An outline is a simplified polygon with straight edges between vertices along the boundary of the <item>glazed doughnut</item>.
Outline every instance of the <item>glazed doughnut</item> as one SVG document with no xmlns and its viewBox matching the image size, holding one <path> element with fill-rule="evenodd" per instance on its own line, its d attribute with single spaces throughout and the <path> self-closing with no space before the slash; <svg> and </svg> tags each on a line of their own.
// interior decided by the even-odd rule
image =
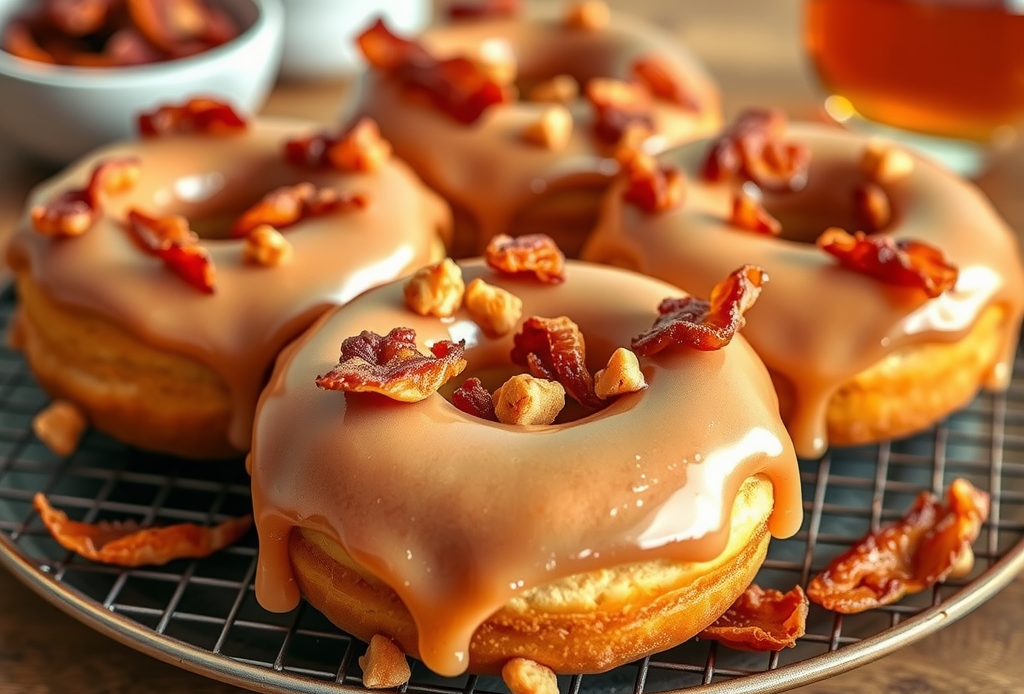
<svg viewBox="0 0 1024 694">
<path fill-rule="evenodd" d="M 320 391 L 313 382 L 339 362 L 339 343 L 366 330 L 383 336 L 398 325 L 413 329 L 419 348 L 464 339 L 467 370 L 457 378 L 479 377 L 491 390 L 515 370 L 509 354 L 529 318 L 501 337 L 490 337 L 463 307 L 447 318 L 416 315 L 404 305 L 402 281 L 372 290 L 327 315 L 283 352 L 258 407 L 249 465 L 260 548 L 255 592 L 260 603 L 272 612 L 292 610 L 301 594 L 342 628 L 365 640 L 380 632 L 441 675 L 497 671 L 512 657 L 526 657 L 564 673 L 602 671 L 679 643 L 709 625 L 747 587 L 764 558 L 769 534 L 786 538 L 799 528 L 802 511 L 795 455 L 778 414 L 776 397 L 764 368 L 741 336 L 715 352 L 679 346 L 639 360 L 647 388 L 611 400 L 607 407 L 585 416 L 565 409 L 553 424 L 502 424 L 459 410 L 441 390 L 417 402 L 397 402 L 378 393 Z M 683 295 L 677 288 L 632 272 L 569 261 L 560 285 L 499 273 L 477 259 L 461 262 L 462 281 L 471 288 L 478 279 L 520 297 L 523 316 L 569 316 L 587 338 L 587 368 L 600 369 L 616 349 L 650 328 L 661 299 Z"/>
<path fill-rule="evenodd" d="M 286 139 L 310 133 L 312 123 L 264 120 L 234 135 L 182 134 L 116 144 L 88 156 L 34 190 L 6 255 L 17 279 L 17 331 L 33 374 L 52 397 L 70 400 L 83 409 L 94 426 L 127 443 L 148 449 L 199 458 L 233 457 L 248 450 L 255 403 L 278 351 L 329 306 L 344 302 L 373 285 L 393 279 L 443 254 L 441 239 L 450 232 L 450 215 L 443 201 L 424 187 L 406 166 L 392 158 L 373 173 L 352 173 L 287 165 L 283 157 Z M 276 237 L 291 248 L 292 259 L 270 268 L 246 262 L 248 239 L 226 237 L 232 221 L 271 190 L 302 183 L 336 191 L 341 196 L 358 195 L 366 207 L 302 220 Z M 198 253 L 212 259 L 216 282 L 201 292 L 139 248 L 126 229 L 133 208 L 158 217 L 183 215 L 201 237 Z M 50 236 L 35 232 L 31 214 L 69 191 L 80 190 L 100 162 L 129 159 L 138 161 L 138 181 L 127 191 L 103 195 L 97 219 L 85 233 L 72 237 Z"/>
<path fill-rule="evenodd" d="M 561 17 L 516 18 L 488 17 L 453 22 L 429 28 L 417 41 L 438 57 L 467 56 L 476 61 L 496 61 L 494 90 L 504 89 L 505 101 L 492 105 L 470 122 L 462 121 L 429 102 L 398 75 L 380 68 L 368 70 L 351 105 L 351 114 L 374 117 L 400 157 L 453 206 L 456 222 L 455 256 L 479 255 L 489 239 L 498 234 L 546 233 L 572 258 L 593 226 L 600 194 L 617 169 L 612 156 L 618 143 L 614 124 L 605 136 L 596 135 L 600 123 L 583 93 L 600 78 L 636 82 L 638 63 L 657 66 L 663 76 L 659 88 L 676 95 L 651 99 L 646 147 L 655 151 L 716 132 L 722 123 L 718 89 L 702 66 L 679 42 L 630 17 L 615 15 L 607 25 L 589 29 L 571 26 L 572 22 Z M 564 105 L 536 101 L 538 84 L 553 85 L 545 99 L 566 89 Z M 364 34 L 364 45 L 378 39 L 383 30 L 379 25 Z"/>
<path fill-rule="evenodd" d="M 739 262 L 755 263 L 769 272 L 771 289 L 748 315 L 744 334 L 769 369 L 779 391 L 784 419 L 801 456 L 819 456 L 828 444 L 853 445 L 906 435 L 924 428 L 971 401 L 979 387 L 1002 389 L 1008 384 L 1024 306 L 1024 279 L 1015 236 L 976 188 L 926 160 L 914 157 L 895 145 L 817 124 L 783 124 L 783 147 L 805 147 L 810 156 L 803 187 L 793 191 L 762 185 L 762 211 L 782 228 L 780 237 L 746 231 L 732 216 L 738 190 L 753 191 L 746 175 L 709 180 L 708 163 L 723 140 L 695 142 L 661 155 L 659 165 L 686 175 L 682 204 L 653 214 L 623 199 L 630 184 L 625 177 L 608 190 L 597 227 L 582 255 L 589 260 L 627 267 L 672 282 L 682 282 L 696 294 L 709 290 L 719 273 Z M 814 242 L 830 227 L 871 232 L 864 238 L 881 244 L 914 239 L 935 248 L 954 268 L 955 286 L 932 297 L 923 289 L 898 285 L 846 268 Z"/>
</svg>

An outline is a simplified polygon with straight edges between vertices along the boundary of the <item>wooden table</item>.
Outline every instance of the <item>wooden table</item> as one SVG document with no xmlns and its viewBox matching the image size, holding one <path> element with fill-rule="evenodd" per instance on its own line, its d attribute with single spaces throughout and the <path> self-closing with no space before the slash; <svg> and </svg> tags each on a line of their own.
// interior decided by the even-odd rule
<svg viewBox="0 0 1024 694">
<path fill-rule="evenodd" d="M 160 691 L 169 694 L 206 694 L 242 691 L 163 664 L 99 635 L 42 601 L 8 574 L 0 570 L 0 694 L 44 694 L 50 692 L 97 694 L 104 692 L 123 694 Z M 730 115 L 748 104 L 766 104 L 781 107 L 796 116 L 816 118 L 820 98 L 803 61 L 798 40 L 799 8 L 798 0 L 690 0 L 621 0 L 620 4 L 648 16 L 671 30 L 701 56 L 723 86 L 726 111 Z M 965 619 L 891 656 L 844 675 L 796 690 L 804 694 L 837 694 L 850 691 L 919 694 L 934 692 L 1018 692 L 1024 686 L 1024 579 L 1019 577 L 1001 594 Z M 1005 156 L 978 182 L 1016 229 L 1024 229 L 1024 148 L 1019 147 Z M 345 85 L 340 84 L 280 85 L 265 108 L 268 113 L 307 116 L 327 121 L 333 116 Z M 11 151 L 0 150 L 0 230 L 10 230 L 29 187 L 49 173 Z"/>
</svg>

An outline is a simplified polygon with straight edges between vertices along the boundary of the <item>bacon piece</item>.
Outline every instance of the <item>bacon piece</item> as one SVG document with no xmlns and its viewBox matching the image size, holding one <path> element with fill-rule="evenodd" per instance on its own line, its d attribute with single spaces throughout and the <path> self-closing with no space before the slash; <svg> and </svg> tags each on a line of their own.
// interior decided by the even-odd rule
<svg viewBox="0 0 1024 694">
<path fill-rule="evenodd" d="M 794 646 L 798 638 L 805 634 L 808 609 L 808 600 L 799 584 L 786 593 L 772 589 L 763 589 L 752 583 L 726 612 L 699 634 L 700 638 L 715 640 L 737 650 L 764 651 L 775 651 Z"/>
<path fill-rule="evenodd" d="M 369 331 L 363 331 L 360 335 L 346 338 L 342 343 L 339 364 L 326 374 L 316 377 L 316 385 L 322 389 L 352 392 L 370 392 L 382 394 L 392 399 L 404 402 L 417 402 L 436 392 L 445 383 L 463 371 L 466 365 L 463 342 L 455 343 L 445 340 L 434 343 L 431 347 L 432 356 L 423 354 L 417 350 L 414 329 L 401 327 L 392 329 L 385 337 Z"/>
<path fill-rule="evenodd" d="M 34 229 L 40 234 L 54 236 L 78 236 L 89 230 L 101 214 L 100 197 L 102 193 L 112 194 L 127 191 L 137 182 L 141 170 L 139 159 L 132 157 L 120 157 L 102 160 L 95 165 L 85 188 L 67 190 L 59 194 L 45 204 L 33 207 L 30 212 Z"/>
<path fill-rule="evenodd" d="M 586 366 L 586 356 L 585 341 L 577 325 L 567 317 L 547 318 L 533 316 L 524 321 L 521 331 L 513 337 L 514 346 L 511 352 L 512 363 L 528 367 L 533 376 L 559 382 L 568 394 L 585 407 L 595 410 L 603 408 L 605 404 L 595 393 L 592 377 Z"/>
<path fill-rule="evenodd" d="M 341 194 L 331 188 L 318 188 L 311 183 L 306 182 L 291 186 L 287 186 L 276 189 L 267 194 L 257 203 L 242 213 L 231 228 L 231 236 L 235 238 L 245 237 L 258 227 L 265 224 L 280 230 L 314 217 L 351 211 L 365 208 L 368 203 L 367 197 L 360 194 Z"/>
<path fill-rule="evenodd" d="M 390 74 L 406 86 L 425 93 L 434 105 L 459 122 L 468 125 L 477 121 L 486 109 L 491 106 L 512 101 L 513 95 L 510 89 L 493 78 L 484 67 L 466 57 L 455 57 L 439 61 L 417 42 L 396 37 L 379 18 L 376 23 L 358 37 L 357 42 L 368 62 L 375 68 Z"/>
<path fill-rule="evenodd" d="M 33 499 L 33 504 L 47 530 L 62 547 L 93 561 L 125 567 L 165 564 L 176 559 L 205 557 L 236 542 L 249 530 L 253 520 L 251 515 L 227 520 L 214 527 L 204 527 L 186 523 L 157 528 L 140 528 L 136 522 L 102 522 L 91 524 L 69 520 L 65 513 L 52 507 L 44 495 L 38 492 Z"/>
<path fill-rule="evenodd" d="M 131 237 L 143 251 L 161 259 L 166 267 L 192 286 L 207 294 L 215 293 L 215 270 L 213 262 L 206 249 L 198 244 L 198 237 L 190 230 L 187 219 L 179 216 L 153 217 L 132 208 L 128 213 L 127 228 Z"/>
<path fill-rule="evenodd" d="M 174 134 L 197 133 L 221 136 L 237 134 L 246 131 L 248 122 L 228 104 L 209 98 L 193 98 L 181 105 L 163 105 L 152 111 L 141 113 L 138 118 L 138 130 L 143 137 L 161 137 Z"/>
<path fill-rule="evenodd" d="M 621 173 L 629 183 L 623 193 L 623 198 L 646 212 L 653 214 L 664 212 L 682 205 L 685 193 L 685 173 L 672 166 L 660 167 L 654 157 L 637 149 L 628 148 L 619 154 Z"/>
<path fill-rule="evenodd" d="M 805 145 L 784 141 L 786 118 L 781 112 L 769 109 L 752 109 L 745 112 L 721 135 L 713 141 L 702 167 L 701 176 L 705 181 L 718 182 L 734 178 L 747 179 L 767 190 L 798 190 L 805 184 L 810 157 L 810 151 Z"/>
<path fill-rule="evenodd" d="M 654 117 L 653 106 L 650 94 L 645 86 L 639 83 L 603 78 L 597 78 L 587 81 L 584 92 L 594 111 L 594 129 L 598 137 L 608 143 L 618 143 L 630 128 L 641 128 L 652 133 L 654 129 Z"/>
<path fill-rule="evenodd" d="M 843 266 L 890 284 L 921 289 L 929 298 L 934 298 L 955 286 L 958 276 L 958 268 L 946 260 L 940 250 L 923 242 L 907 239 L 897 240 L 887 236 L 866 234 L 858 231 L 851 235 L 841 228 L 829 228 L 817 238 L 817 245 L 828 253 L 836 257 Z"/>
<path fill-rule="evenodd" d="M 201 0 L 126 0 L 128 11 L 135 25 L 151 44 L 172 55 L 185 55 L 207 49 L 222 44 L 238 35 L 239 31 L 229 15 Z"/>
<path fill-rule="evenodd" d="M 58 63 L 55 56 L 37 41 L 28 22 L 22 19 L 14 19 L 7 24 L 3 31 L 3 50 L 19 58 L 50 64 Z"/>
<path fill-rule="evenodd" d="M 450 18 L 455 20 L 503 17 L 515 17 L 521 12 L 522 0 L 477 0 L 473 2 L 456 2 L 449 5 L 447 11 Z"/>
<path fill-rule="evenodd" d="M 533 273 L 536 278 L 543 283 L 556 284 L 564 281 L 564 271 L 565 257 L 553 239 L 543 234 L 532 234 L 514 237 L 499 233 L 490 240 L 485 250 L 485 260 L 490 267 L 505 274 L 514 275 L 524 273 Z"/>
<path fill-rule="evenodd" d="M 736 333 L 745 324 L 744 314 L 755 302 L 768 278 L 766 271 L 759 267 L 745 264 L 712 288 L 710 300 L 703 300 L 693 297 L 665 298 L 658 307 L 659 316 L 651 329 L 632 340 L 632 349 L 639 356 L 650 356 L 674 345 L 681 345 L 704 351 L 718 350 L 728 344 Z"/>
<path fill-rule="evenodd" d="M 961 478 L 953 481 L 946 493 L 946 505 L 929 492 L 922 492 L 904 517 L 869 533 L 846 552 L 832 560 L 825 571 L 813 578 L 807 589 L 809 598 L 827 609 L 849 614 L 896 602 L 905 595 L 920 592 L 945 579 L 962 566 L 963 560 L 972 561 L 971 546 L 989 513 L 990 496 Z"/>
<path fill-rule="evenodd" d="M 778 236 L 781 232 L 781 224 L 764 207 L 760 200 L 740 189 L 734 196 L 730 223 L 738 228 L 757 233 L 773 236 Z"/>
<path fill-rule="evenodd" d="M 646 87 L 655 97 L 669 102 L 689 111 L 698 111 L 701 105 L 693 93 L 680 82 L 679 76 L 672 73 L 661 58 L 649 54 L 638 59 L 632 64 L 632 72 L 635 78 Z"/>
<path fill-rule="evenodd" d="M 285 159 L 291 164 L 313 168 L 332 167 L 341 171 L 364 172 L 378 171 L 388 160 L 392 151 L 390 143 L 382 138 L 376 121 L 367 117 L 359 119 L 351 128 L 337 134 L 332 134 L 325 131 L 309 136 L 290 139 L 285 143 Z"/>
<path fill-rule="evenodd" d="M 48 0 L 45 4 L 44 8 L 46 16 L 55 28 L 65 35 L 73 37 L 80 37 L 99 31 L 103 26 L 114 4 L 113 0 Z"/>
<path fill-rule="evenodd" d="M 138 31 L 133 28 L 129 27 L 119 30 L 111 35 L 105 44 L 102 52 L 97 53 L 81 51 L 73 53 L 65 59 L 66 64 L 83 67 L 121 67 L 131 65 L 139 65 L 157 62 L 163 58 L 162 54 L 153 48 Z"/>
<path fill-rule="evenodd" d="M 480 379 L 474 377 L 468 379 L 457 389 L 452 393 L 452 403 L 461 411 L 489 421 L 498 421 L 491 393 L 484 387 Z"/>
</svg>

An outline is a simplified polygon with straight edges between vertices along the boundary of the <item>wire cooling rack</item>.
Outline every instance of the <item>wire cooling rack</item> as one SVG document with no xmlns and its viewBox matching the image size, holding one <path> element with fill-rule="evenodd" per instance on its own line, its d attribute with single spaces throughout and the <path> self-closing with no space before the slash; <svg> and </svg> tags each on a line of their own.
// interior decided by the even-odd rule
<svg viewBox="0 0 1024 694">
<path fill-rule="evenodd" d="M 251 511 L 248 481 L 241 462 L 204 464 L 139 452 L 91 431 L 73 456 L 62 460 L 50 452 L 31 434 L 31 418 L 48 402 L 18 354 L 0 347 L 0 561 L 45 598 L 97 630 L 153 656 L 219 680 L 262 692 L 363 692 L 357 659 L 365 647 L 306 604 L 287 614 L 270 614 L 256 604 L 253 587 L 257 550 L 254 532 L 230 548 L 203 560 L 180 560 L 158 568 L 122 569 L 94 564 L 64 551 L 48 535 L 31 507 L 32 495 L 40 490 L 71 517 L 88 522 L 132 518 L 146 524 L 190 521 L 207 525 Z M 1017 378 L 1006 393 L 986 394 L 936 428 L 909 439 L 830 453 L 820 460 L 801 462 L 806 518 L 801 532 L 792 539 L 773 542 L 757 582 L 784 590 L 801 584 L 872 527 L 901 515 L 922 488 L 941 493 L 955 477 L 964 477 L 992 494 L 992 513 L 975 544 L 976 564 L 970 576 L 868 613 L 843 617 L 812 605 L 806 634 L 792 650 L 751 656 L 707 641 L 694 641 L 605 674 L 559 678 L 560 690 L 566 694 L 638 694 L 696 688 L 703 694 L 775 692 L 830 676 L 886 654 L 950 623 L 999 591 L 1024 565 L 1024 359 L 1018 354 Z M 501 679 L 490 677 L 437 678 L 417 662 L 405 691 L 426 694 L 507 694 Z M 7 324 L 14 303 L 9 291 L 0 300 L 0 329 Z"/>
</svg>

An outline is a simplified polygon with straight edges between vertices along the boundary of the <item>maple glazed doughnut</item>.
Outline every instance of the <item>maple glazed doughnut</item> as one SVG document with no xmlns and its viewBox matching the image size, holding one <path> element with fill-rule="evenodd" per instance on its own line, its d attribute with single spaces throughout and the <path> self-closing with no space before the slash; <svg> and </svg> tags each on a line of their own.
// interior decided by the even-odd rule
<svg viewBox="0 0 1024 694">
<path fill-rule="evenodd" d="M 194 101 L 187 106 L 162 108 L 148 121 L 152 130 L 194 129 L 109 146 L 82 159 L 34 190 L 6 254 L 16 277 L 18 301 L 14 335 L 38 381 L 51 396 L 75 402 L 94 426 L 131 445 L 196 458 L 234 457 L 248 450 L 256 401 L 278 351 L 327 308 L 444 255 L 442 240 L 450 231 L 450 212 L 400 161 L 386 158 L 386 144 L 376 141 L 376 160 L 360 163 L 361 145 L 350 148 L 349 170 L 320 166 L 313 155 L 332 142 L 353 144 L 352 132 L 333 140 L 312 137 L 313 123 L 265 119 L 248 124 L 213 102 Z"/>
<path fill-rule="evenodd" d="M 582 255 L 589 260 L 628 267 L 704 293 L 720 272 L 741 260 L 765 267 L 772 287 L 748 316 L 744 335 L 768 367 L 778 387 L 784 419 L 801 456 L 819 456 L 828 444 L 851 445 L 898 437 L 923 429 L 972 400 L 980 387 L 1002 389 L 1008 384 L 1019 334 L 1024 297 L 1024 281 L 1017 240 L 980 191 L 931 162 L 908 154 L 895 144 L 820 125 L 786 123 L 780 114 L 754 111 L 746 114 L 719 139 L 692 143 L 660 156 L 655 165 L 637 158 L 633 176 L 624 176 L 607 192 L 597 227 Z M 677 178 L 677 201 L 658 205 L 650 181 L 668 175 Z"/>
<path fill-rule="evenodd" d="M 562 673 L 602 671 L 679 643 L 706 628 L 745 590 L 763 560 L 769 534 L 786 538 L 798 529 L 802 513 L 796 461 L 767 372 L 741 336 L 713 352 L 676 344 L 639 360 L 640 383 L 616 377 L 615 384 L 633 383 L 617 396 L 606 391 L 605 376 L 635 337 L 650 330 L 662 299 L 684 295 L 678 288 L 631 272 L 569 261 L 561 284 L 500 272 L 475 259 L 441 269 L 446 287 L 465 284 L 465 304 L 446 317 L 413 313 L 402 300 L 416 295 L 403 281 L 381 286 L 327 315 L 283 352 L 258 407 L 249 464 L 260 545 L 256 597 L 269 611 L 290 611 L 302 595 L 342 628 L 365 640 L 382 633 L 440 675 L 498 671 L 510 658 L 526 657 Z M 346 356 L 351 348 L 369 358 L 368 345 L 392 340 L 399 331 L 411 332 L 419 350 L 469 366 L 448 387 L 405 403 L 378 392 L 322 390 L 316 384 L 338 385 L 347 365 L 371 362 Z M 586 338 L 586 370 L 598 372 L 589 391 L 570 379 L 563 389 L 596 411 L 567 406 L 553 423 L 505 423 L 531 409 L 537 392 L 563 391 L 561 383 L 520 374 L 545 338 L 541 325 L 568 325 L 556 343 L 577 329 Z M 480 315 L 473 294 L 483 286 L 518 297 L 522 311 L 501 327 Z M 470 407 L 473 377 L 483 398 Z"/>
<path fill-rule="evenodd" d="M 612 155 L 622 139 L 644 138 L 645 148 L 655 151 L 716 132 L 722 124 L 719 93 L 711 77 L 679 41 L 630 16 L 610 15 L 601 2 L 571 4 L 563 17 L 472 16 L 429 28 L 412 42 L 392 36 L 381 23 L 365 32 L 359 42 L 372 68 L 364 75 L 349 113 L 374 117 L 400 157 L 453 206 L 456 222 L 455 256 L 479 255 L 490 238 L 497 234 L 544 233 L 553 237 L 566 254 L 574 258 L 593 225 L 600 195 L 617 169 Z"/>
</svg>

